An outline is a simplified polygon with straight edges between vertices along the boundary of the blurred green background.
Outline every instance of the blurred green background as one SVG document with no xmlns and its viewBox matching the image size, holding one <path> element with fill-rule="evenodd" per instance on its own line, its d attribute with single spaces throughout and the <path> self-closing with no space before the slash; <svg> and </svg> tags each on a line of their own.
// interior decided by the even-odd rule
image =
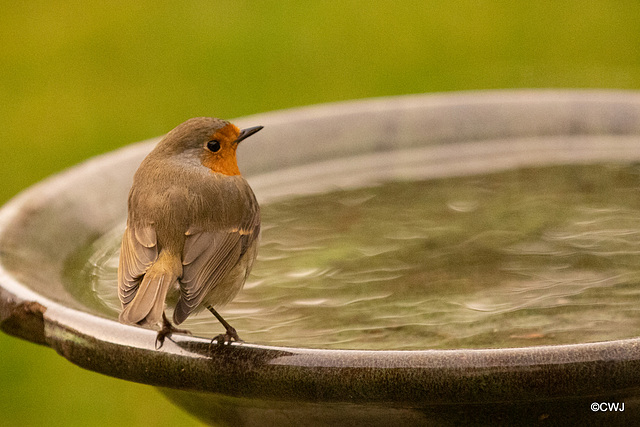
<svg viewBox="0 0 640 427">
<path fill-rule="evenodd" d="M 509 88 L 603 88 L 636 89 L 640 88 L 640 3 L 633 1 L 565 1 L 561 2 L 465 1 L 265 1 L 109 2 L 33 0 L 26 2 L 0 1 L 0 115 L 1 203 L 43 178 L 87 158 L 136 141 L 161 135 L 189 117 L 207 115 L 229 118 L 278 109 L 348 99 L 428 92 Z M 49 349 L 0 334 L 0 415 L 3 425 L 198 425 L 197 421 L 170 404 L 155 389 L 110 378 L 75 367 Z"/>
</svg>

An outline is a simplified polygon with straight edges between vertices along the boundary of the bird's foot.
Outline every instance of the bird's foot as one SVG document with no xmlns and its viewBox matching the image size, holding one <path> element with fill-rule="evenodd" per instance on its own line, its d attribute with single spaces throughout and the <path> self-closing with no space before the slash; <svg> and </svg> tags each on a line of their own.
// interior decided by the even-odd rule
<svg viewBox="0 0 640 427">
<path fill-rule="evenodd" d="M 221 345 L 230 344 L 232 340 L 236 342 L 243 342 L 238 335 L 235 328 L 234 328 L 215 310 L 213 306 L 207 306 L 207 308 L 218 320 L 225 328 L 226 332 L 217 336 L 212 339 L 211 344 L 215 341 L 219 346 Z"/>
<path fill-rule="evenodd" d="M 212 339 L 211 344 L 215 342 L 220 346 L 222 345 L 229 344 L 233 341 L 241 343 L 244 342 L 238 335 L 234 327 L 229 327 L 224 334 L 220 334 Z"/>
<path fill-rule="evenodd" d="M 163 325 L 161 329 L 158 333 L 156 338 L 155 345 L 156 350 L 160 349 L 163 345 L 166 338 L 174 333 L 180 333 L 190 335 L 192 334 L 189 330 L 176 328 L 167 318 L 163 312 Z"/>
</svg>

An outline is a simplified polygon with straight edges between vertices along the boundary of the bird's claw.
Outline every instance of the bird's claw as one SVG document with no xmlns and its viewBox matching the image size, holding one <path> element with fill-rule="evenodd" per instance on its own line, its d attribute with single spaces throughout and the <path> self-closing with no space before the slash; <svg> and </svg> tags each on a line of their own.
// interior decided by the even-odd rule
<svg viewBox="0 0 640 427">
<path fill-rule="evenodd" d="M 163 325 L 161 329 L 158 333 L 156 337 L 155 344 L 155 349 L 157 350 L 163 347 L 165 339 L 174 333 L 180 333 L 190 335 L 192 335 L 190 331 L 185 329 L 180 329 L 171 324 L 169 320 L 167 319 L 165 314 L 163 312 Z"/>
<path fill-rule="evenodd" d="M 244 342 L 238 335 L 234 328 L 229 328 L 226 332 L 215 337 L 211 341 L 211 345 L 215 342 L 220 346 L 229 344 L 233 341 L 241 343 Z"/>
</svg>

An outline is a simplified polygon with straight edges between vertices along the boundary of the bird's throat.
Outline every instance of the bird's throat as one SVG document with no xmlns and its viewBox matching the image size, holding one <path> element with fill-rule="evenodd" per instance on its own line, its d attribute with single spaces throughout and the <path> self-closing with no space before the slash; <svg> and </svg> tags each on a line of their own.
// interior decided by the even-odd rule
<svg viewBox="0 0 640 427">
<path fill-rule="evenodd" d="M 230 150 L 226 152 L 215 154 L 208 154 L 204 156 L 202 163 L 205 167 L 209 168 L 212 172 L 219 173 L 230 176 L 240 175 L 240 172 L 237 163 L 235 150 Z"/>
</svg>

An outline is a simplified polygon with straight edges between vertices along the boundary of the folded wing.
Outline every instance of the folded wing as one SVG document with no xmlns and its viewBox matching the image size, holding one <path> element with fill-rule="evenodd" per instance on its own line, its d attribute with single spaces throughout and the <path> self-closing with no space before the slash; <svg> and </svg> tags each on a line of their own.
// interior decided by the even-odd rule
<svg viewBox="0 0 640 427">
<path fill-rule="evenodd" d="M 158 250 L 155 230 L 150 226 L 138 228 L 127 226 L 122 240 L 118 272 L 118 281 L 119 297 L 124 309 L 132 300 L 137 292 L 145 274 L 158 257 Z"/>
<path fill-rule="evenodd" d="M 257 223 L 251 230 L 235 229 L 216 231 L 209 231 L 187 232 L 183 255 L 183 275 L 180 281 L 181 297 L 174 312 L 174 320 L 178 325 L 182 322 L 214 292 L 225 281 L 232 270 L 236 267 L 255 240 L 259 231 Z M 236 286 L 241 287 L 247 275 L 240 277 Z M 229 283 L 224 283 L 225 286 L 233 286 Z"/>
</svg>

